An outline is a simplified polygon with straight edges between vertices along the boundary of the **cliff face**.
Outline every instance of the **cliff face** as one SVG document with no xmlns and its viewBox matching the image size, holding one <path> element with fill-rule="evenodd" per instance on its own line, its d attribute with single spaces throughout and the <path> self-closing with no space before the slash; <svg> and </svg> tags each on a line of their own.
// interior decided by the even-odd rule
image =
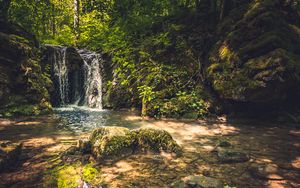
<svg viewBox="0 0 300 188">
<path fill-rule="evenodd" d="M 208 65 L 207 74 L 213 88 L 219 95 L 224 100 L 242 107 L 245 103 L 251 106 L 255 106 L 262 109 L 271 108 L 291 107 L 291 103 L 296 106 L 300 93 L 300 14 L 284 1 L 276 0 L 258 0 L 245 4 L 231 11 L 231 14 L 218 25 L 217 36 L 219 39 L 210 52 L 209 59 L 210 64 Z"/>
<path fill-rule="evenodd" d="M 0 104 L 0 113 L 2 116 L 21 115 L 30 115 L 43 113 L 51 111 L 51 105 L 49 102 L 50 99 L 48 91 L 52 83 L 48 75 L 42 72 L 40 64 L 39 50 L 35 38 L 18 26 L 4 21 L 0 21 Z"/>
</svg>

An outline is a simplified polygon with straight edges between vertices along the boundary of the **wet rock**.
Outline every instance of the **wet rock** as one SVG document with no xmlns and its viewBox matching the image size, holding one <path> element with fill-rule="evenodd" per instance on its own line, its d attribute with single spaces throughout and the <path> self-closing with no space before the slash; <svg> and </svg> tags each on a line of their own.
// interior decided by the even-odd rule
<svg viewBox="0 0 300 188">
<path fill-rule="evenodd" d="M 22 148 L 22 144 L 20 143 L 13 143 L 9 141 L 1 141 L 0 144 L 0 172 L 5 170 L 12 166 L 13 165 L 18 161 L 21 154 Z"/>
<path fill-rule="evenodd" d="M 223 183 L 219 180 L 214 178 L 202 176 L 188 176 L 178 181 L 173 183 L 171 186 L 171 187 L 176 188 L 223 188 Z"/>
<path fill-rule="evenodd" d="M 224 163 L 235 163 L 246 162 L 250 160 L 250 157 L 245 153 L 239 151 L 227 149 L 218 149 L 217 152 L 217 157 L 219 162 Z"/>
</svg>

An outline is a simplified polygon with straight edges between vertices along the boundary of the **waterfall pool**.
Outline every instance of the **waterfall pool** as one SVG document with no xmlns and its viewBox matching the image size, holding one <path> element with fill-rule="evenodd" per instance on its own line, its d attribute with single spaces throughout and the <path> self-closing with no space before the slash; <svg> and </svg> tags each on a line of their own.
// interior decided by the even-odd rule
<svg viewBox="0 0 300 188">
<path fill-rule="evenodd" d="M 79 138 L 88 136 L 92 129 L 103 126 L 120 126 L 132 129 L 143 127 L 152 127 L 167 130 L 183 148 L 184 152 L 180 157 L 173 159 L 167 154 L 144 154 L 134 155 L 112 164 L 103 164 L 97 167 L 101 172 L 101 177 L 104 183 L 113 187 L 168 187 L 175 181 L 190 175 L 204 175 L 221 180 L 224 184 L 240 188 L 255 187 L 278 188 L 300 187 L 300 143 L 299 126 L 270 122 L 242 120 L 219 121 L 211 120 L 202 121 L 165 119 L 161 120 L 149 119 L 144 119 L 131 112 L 123 111 L 96 110 L 84 107 L 68 106 L 61 108 L 57 108 L 53 115 L 12 119 L 0 119 L 0 140 L 9 140 L 23 143 L 23 151 L 20 162 L 13 168 L 0 174 L 0 187 L 48 187 L 43 184 L 46 177 L 44 172 L 60 164 L 59 153 L 74 145 Z M 224 164 L 215 160 L 214 148 L 222 141 L 230 142 L 233 148 L 247 153 L 252 158 L 248 162 Z M 262 169 L 266 166 L 266 171 L 259 172 L 252 168 L 258 167 Z"/>
<path fill-rule="evenodd" d="M 56 118 L 61 119 L 57 125 L 59 129 L 69 131 L 76 134 L 85 133 L 97 128 L 105 126 L 120 126 L 130 128 L 137 128 L 143 125 L 138 122 L 129 121 L 127 118 L 136 114 L 123 111 L 114 111 L 87 107 L 83 106 L 70 105 L 54 109 Z"/>
</svg>

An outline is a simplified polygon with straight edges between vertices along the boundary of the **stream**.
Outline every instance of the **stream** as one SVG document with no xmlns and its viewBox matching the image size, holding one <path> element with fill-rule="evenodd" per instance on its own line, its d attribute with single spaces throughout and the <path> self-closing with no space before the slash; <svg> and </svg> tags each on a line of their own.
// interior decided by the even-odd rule
<svg viewBox="0 0 300 188">
<path fill-rule="evenodd" d="M 77 139 L 87 136 L 95 128 L 103 126 L 120 126 L 132 129 L 149 127 L 163 129 L 169 132 L 173 137 L 183 148 L 183 155 L 175 159 L 165 153 L 157 154 L 136 154 L 112 164 L 102 164 L 96 167 L 101 169 L 101 176 L 105 184 L 111 187 L 169 187 L 175 181 L 189 175 L 203 175 L 219 179 L 226 185 L 242 188 L 261 187 L 273 188 L 300 187 L 300 143 L 299 126 L 270 122 L 243 120 L 220 120 L 216 119 L 210 120 L 184 120 L 166 119 L 158 120 L 143 118 L 132 112 L 124 111 L 94 110 L 86 107 L 67 106 L 55 109 L 55 113 L 51 115 L 34 117 L 22 117 L 15 119 L 0 119 L 0 140 L 9 140 L 23 143 L 23 151 L 20 163 L 0 175 L 0 187 L 48 187 L 43 184 L 45 170 L 55 167 L 59 160 L 59 153 L 76 144 Z M 248 162 L 224 164 L 218 162 L 215 158 L 213 151 L 218 143 L 223 141 L 230 142 L 233 148 L 247 153 L 251 157 Z M 260 167 L 267 170 L 259 172 Z M 257 166 L 258 171 L 254 171 Z"/>
</svg>

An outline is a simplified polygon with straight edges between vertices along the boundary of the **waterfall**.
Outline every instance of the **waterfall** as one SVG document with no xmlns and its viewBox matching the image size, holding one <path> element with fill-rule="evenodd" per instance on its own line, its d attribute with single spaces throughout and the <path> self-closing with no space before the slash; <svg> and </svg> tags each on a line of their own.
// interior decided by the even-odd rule
<svg viewBox="0 0 300 188">
<path fill-rule="evenodd" d="M 78 50 L 74 48 L 70 48 L 55 46 L 46 45 L 46 60 L 51 66 L 51 75 L 55 90 L 51 97 L 57 106 L 62 106 L 70 104 L 81 106 L 85 106 L 93 108 L 102 109 L 102 78 L 101 74 L 102 59 L 100 54 L 86 50 Z"/>
<path fill-rule="evenodd" d="M 90 52 L 85 50 L 81 50 L 79 51 L 78 51 L 82 58 L 83 58 L 84 62 L 83 69 L 84 67 L 84 97 L 83 104 L 90 107 L 97 108 L 102 108 L 102 80 L 100 67 L 101 57 L 100 55 L 94 52 Z"/>
<path fill-rule="evenodd" d="M 58 91 L 59 103 L 63 105 L 68 103 L 69 101 L 69 90 L 68 74 L 68 70 L 66 64 L 66 48 L 57 46 L 56 45 L 53 49 L 52 56 L 49 58 L 52 64 L 53 74 L 54 79 L 58 87 L 56 88 Z"/>
</svg>

